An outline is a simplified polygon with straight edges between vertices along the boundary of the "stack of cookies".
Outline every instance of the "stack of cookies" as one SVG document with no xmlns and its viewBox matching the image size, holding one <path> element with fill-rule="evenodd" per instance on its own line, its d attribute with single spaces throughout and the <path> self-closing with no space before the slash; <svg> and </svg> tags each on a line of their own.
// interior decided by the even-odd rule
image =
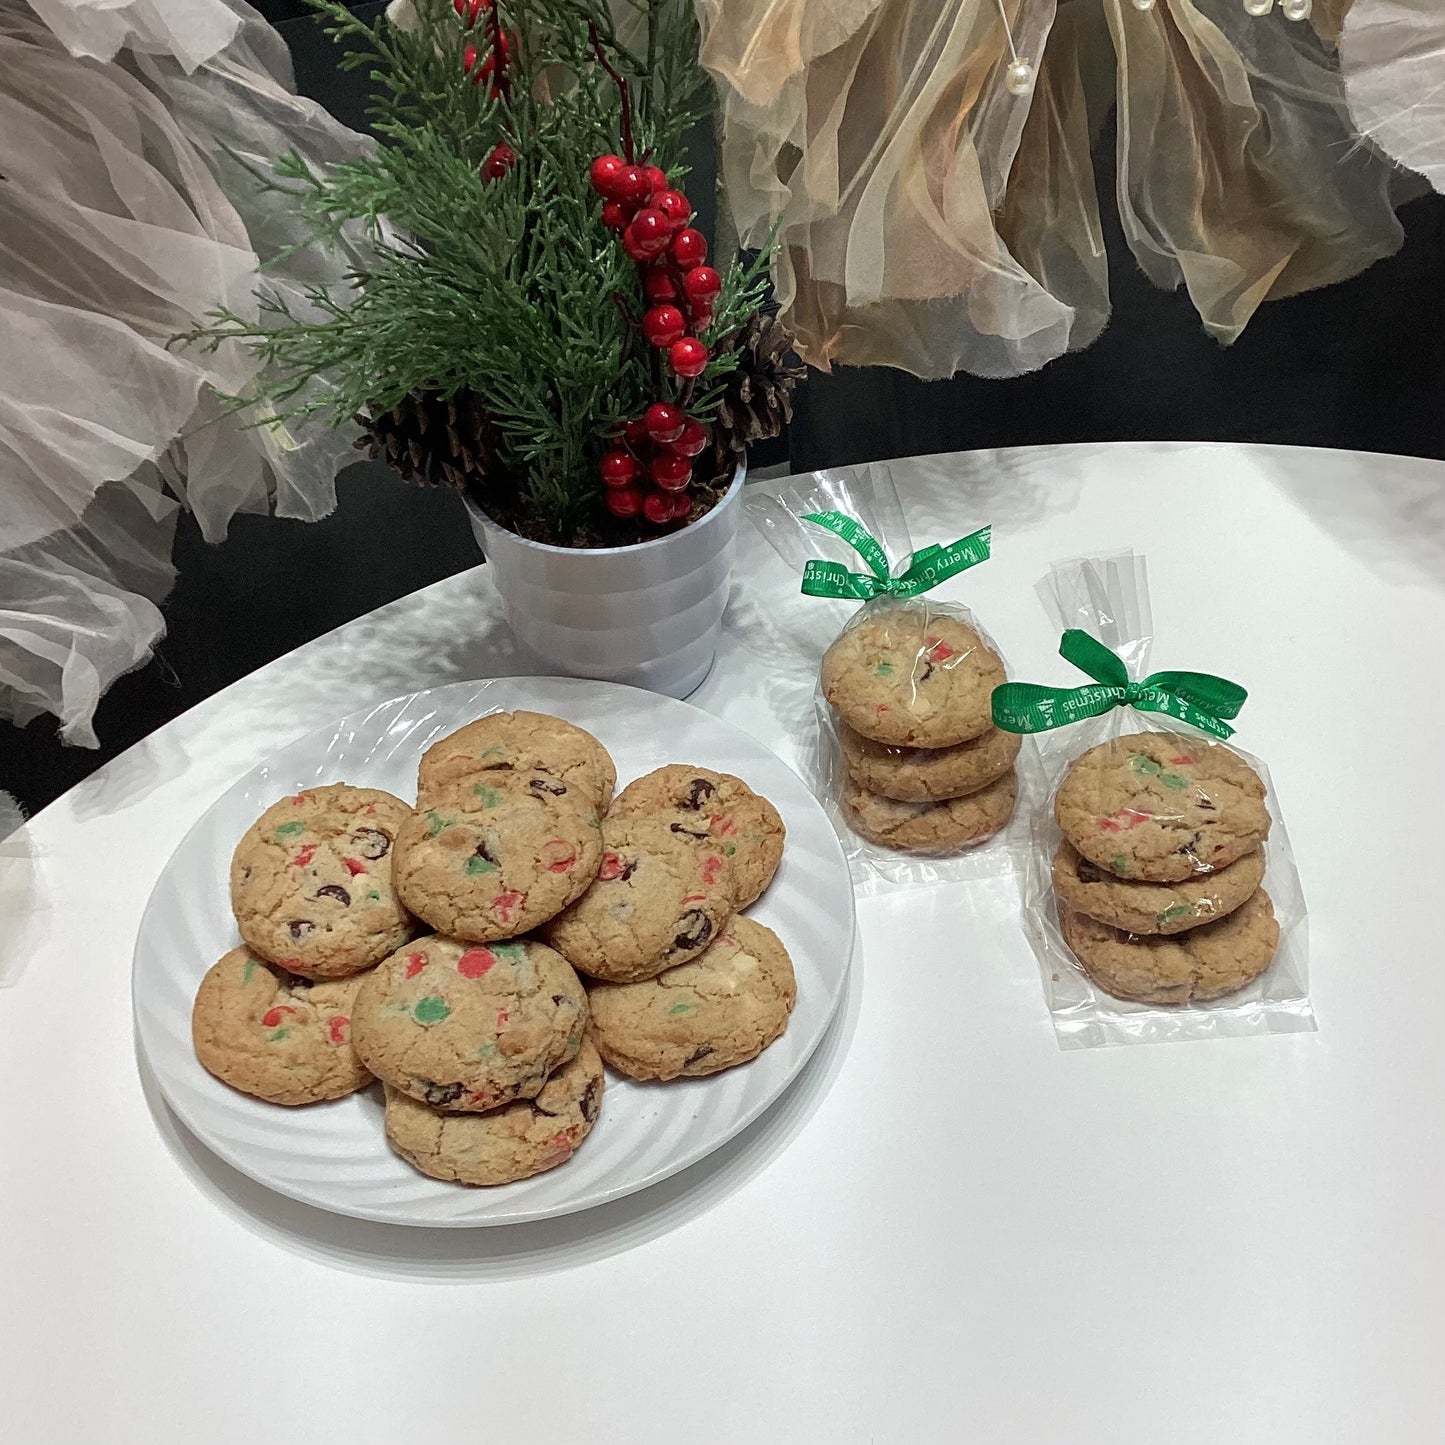
<svg viewBox="0 0 1445 1445">
<path fill-rule="evenodd" d="M 1017 789 L 1014 767 L 1021 738 L 991 725 L 991 694 L 1006 679 L 1002 660 L 965 621 L 925 604 L 890 605 L 868 611 L 833 643 L 821 662 L 822 691 L 838 718 L 839 743 L 846 774 L 841 795 L 844 814 L 856 833 L 878 845 L 906 852 L 948 854 L 978 843 L 999 832 L 1013 813 Z"/>
<path fill-rule="evenodd" d="M 710 1073 L 753 1058 L 785 1030 L 794 997 L 793 967 L 772 932 L 734 913 L 765 889 L 782 856 L 783 824 L 775 809 L 738 779 L 702 769 L 666 768 L 637 781 L 613 803 L 616 767 L 596 738 L 559 718 L 519 712 L 488 715 L 439 741 L 420 760 L 417 810 L 390 794 L 338 784 L 309 789 L 268 808 L 236 848 L 231 874 L 232 904 L 244 944 L 206 973 L 193 1009 L 193 1038 L 201 1064 L 230 1085 L 273 1103 L 295 1105 L 342 1097 L 380 1079 L 385 1087 L 387 1138 L 398 1154 L 432 1177 L 478 1185 L 510 1183 L 564 1163 L 594 1126 L 604 1091 L 603 1058 L 634 1078 L 661 1079 Z M 589 995 L 577 971 L 596 980 Z"/>
<path fill-rule="evenodd" d="M 1278 945 L 1279 930 L 1268 895 L 1260 886 L 1265 870 L 1263 846 L 1271 824 L 1262 779 L 1241 757 L 1221 745 L 1161 731 L 1125 735 L 1088 750 L 1073 762 L 1055 794 L 1055 816 L 1064 838 L 1053 860 L 1052 874 L 1062 936 L 1091 980 L 1114 997 L 1150 1003 L 1179 1004 L 1218 998 L 1244 987 L 1267 969 Z"/>
</svg>

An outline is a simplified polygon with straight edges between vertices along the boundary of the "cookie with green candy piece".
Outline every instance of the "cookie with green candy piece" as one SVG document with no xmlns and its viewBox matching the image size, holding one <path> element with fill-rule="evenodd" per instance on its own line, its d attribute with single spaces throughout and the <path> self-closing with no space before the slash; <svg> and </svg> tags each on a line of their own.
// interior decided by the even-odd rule
<svg viewBox="0 0 1445 1445">
<path fill-rule="evenodd" d="M 737 916 L 708 948 L 695 959 L 639 983 L 595 985 L 589 993 L 594 1037 L 606 1062 L 623 1073 L 640 1080 L 666 1080 L 712 1074 L 753 1059 L 785 1032 L 796 997 L 796 981 L 787 949 L 772 931 L 745 916 Z"/>
<path fill-rule="evenodd" d="M 369 1070 L 394 1088 L 433 1107 L 478 1113 L 538 1095 L 551 1073 L 578 1053 L 588 1014 L 585 992 L 570 965 L 553 950 L 532 940 L 479 946 L 435 935 L 414 941 L 382 962 L 364 981 L 353 1010 L 353 1037 L 358 1056 Z"/>
<path fill-rule="evenodd" d="M 822 693 L 844 722 L 862 736 L 890 746 L 937 748 L 952 746 L 984 733 L 992 725 L 991 692 L 1007 680 L 1002 660 L 967 623 L 922 601 L 878 607 L 847 628 L 826 651 L 821 666 Z"/>
<path fill-rule="evenodd" d="M 343 977 L 372 966 L 412 935 L 417 928 L 393 885 L 394 843 L 413 810 L 401 799 L 381 790 L 334 784 L 307 788 L 269 807 L 239 841 L 229 870 L 232 906 L 243 941 L 261 957 L 295 973 L 318 979 Z"/>
<path fill-rule="evenodd" d="M 1017 794 L 1016 774 L 1011 769 L 1001 777 L 969 795 L 935 802 L 902 802 L 869 792 L 848 776 L 840 790 L 844 816 L 856 833 L 876 844 L 899 851 L 935 855 L 947 854 L 981 843 L 1004 828 L 1013 812 Z"/>
<path fill-rule="evenodd" d="M 1134 934 L 1177 934 L 1217 920 L 1245 903 L 1262 882 L 1265 866 L 1263 851 L 1257 849 L 1223 868 L 1174 884 L 1129 880 L 1097 866 L 1064 841 L 1055 855 L 1052 873 L 1055 892 L 1063 904 L 1098 921 Z"/>
<path fill-rule="evenodd" d="M 509 773 L 456 784 L 408 821 L 396 838 L 395 886 L 407 907 L 436 930 L 460 939 L 482 942 L 519 936 L 549 920 L 588 889 L 602 859 L 600 824 L 587 798 L 552 791 L 561 785 L 547 775 Z"/>
<path fill-rule="evenodd" d="M 1260 846 L 1271 828 L 1263 781 L 1247 762 L 1222 744 L 1173 732 L 1126 733 L 1086 751 L 1070 765 L 1055 798 L 1055 817 L 1066 840 L 1086 858 L 1102 868 L 1129 879 L 1173 883 L 1223 868 Z"/>
<path fill-rule="evenodd" d="M 354 1003 L 365 976 L 315 983 L 270 964 L 243 946 L 229 951 L 204 975 L 193 1006 L 192 1035 L 197 1058 L 212 1075 L 242 1092 L 276 1104 L 296 1106 L 343 1097 L 367 1086 L 373 1079 L 352 1048 L 351 1031 Z"/>
<path fill-rule="evenodd" d="M 633 781 L 620 793 L 611 810 L 614 817 L 642 815 L 663 818 L 672 832 L 705 843 L 722 852 L 731 861 L 736 908 L 744 908 L 760 897 L 773 879 L 782 857 L 787 828 L 775 807 L 736 776 L 694 766 L 668 765 Z"/>
<path fill-rule="evenodd" d="M 1268 968 L 1278 946 L 1279 928 L 1270 899 L 1263 889 L 1257 889 L 1241 906 L 1219 920 L 1173 936 L 1132 934 L 1097 921 L 1060 904 L 1060 928 L 1064 939 L 1087 974 L 1103 991 L 1122 999 L 1163 1004 L 1180 1004 L 1217 999 L 1244 987 Z"/>
<path fill-rule="evenodd" d="M 385 1133 L 393 1149 L 422 1173 L 438 1179 L 475 1186 L 497 1186 L 527 1178 L 564 1164 L 591 1130 L 599 1112 L 605 1085 L 603 1066 L 595 1046 L 585 1037 L 576 1056 L 552 1074 L 534 1099 L 520 1100 L 485 1114 L 451 1112 L 433 1108 L 388 1085 L 386 1089 Z"/>
<path fill-rule="evenodd" d="M 581 793 L 599 815 L 610 805 L 616 780 L 615 766 L 605 747 L 591 734 L 569 722 L 547 714 L 520 710 L 488 714 L 445 736 L 425 750 L 419 765 L 417 786 L 419 805 L 423 807 L 458 784 L 484 781 L 500 787 L 510 774 L 540 774 Z"/>
</svg>

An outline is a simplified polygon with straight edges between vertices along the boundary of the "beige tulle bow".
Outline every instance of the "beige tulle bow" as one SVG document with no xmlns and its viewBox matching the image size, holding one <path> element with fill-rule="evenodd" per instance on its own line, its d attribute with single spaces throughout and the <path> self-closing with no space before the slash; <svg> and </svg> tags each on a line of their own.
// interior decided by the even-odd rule
<svg viewBox="0 0 1445 1445">
<path fill-rule="evenodd" d="M 1016 97 L 1003 83 L 1012 52 L 997 0 L 698 0 L 704 31 L 703 59 L 723 93 L 723 171 L 740 239 L 756 246 L 778 225 L 777 289 L 802 354 L 812 365 L 888 363 L 929 379 L 962 370 L 993 377 L 1023 373 L 1094 339 L 1109 317 L 1107 273 L 1090 145 L 1112 104 L 1117 103 L 1118 200 L 1125 236 L 1141 266 L 1160 286 L 1185 286 L 1207 330 L 1225 343 L 1237 337 L 1261 302 L 1342 279 L 1397 248 L 1401 239 L 1390 196 L 1390 167 L 1350 124 L 1334 45 L 1349 0 L 1315 0 L 1312 24 L 1248 15 L 1238 0 L 1160 0 L 1143 12 L 1128 0 L 1005 0 L 1015 50 L 1038 61 L 1032 92 Z"/>
</svg>

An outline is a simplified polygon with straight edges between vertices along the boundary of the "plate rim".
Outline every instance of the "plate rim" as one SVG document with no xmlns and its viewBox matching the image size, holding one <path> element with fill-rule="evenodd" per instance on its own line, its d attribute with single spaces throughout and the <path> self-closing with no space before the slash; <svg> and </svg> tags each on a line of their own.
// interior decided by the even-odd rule
<svg viewBox="0 0 1445 1445">
<path fill-rule="evenodd" d="M 832 1024 L 846 992 L 858 949 L 857 901 L 847 857 L 825 810 L 792 764 L 747 729 L 694 703 L 622 684 L 570 677 L 516 675 L 460 680 L 377 700 L 298 734 L 231 779 L 210 802 L 171 850 L 152 883 L 132 947 L 130 988 L 133 1038 L 169 1112 L 201 1145 L 243 1175 L 272 1192 L 328 1214 L 409 1228 L 494 1228 L 567 1217 L 609 1204 L 650 1188 L 706 1159 L 775 1106 L 809 1064 Z M 195 1122 L 185 1104 L 174 1097 L 150 1047 L 140 998 L 141 954 L 156 909 L 162 881 L 177 858 L 228 797 L 260 771 L 272 766 L 277 755 L 310 739 L 338 733 L 350 718 L 446 692 L 496 685 L 539 683 L 640 695 L 652 702 L 699 713 L 771 755 L 781 766 L 792 772 L 821 818 L 841 877 L 848 882 L 848 946 L 837 984 L 812 1039 L 767 1094 L 743 1111 L 701 1149 L 686 1149 L 642 1177 L 604 1189 L 587 1199 L 508 1211 L 483 1218 L 419 1219 L 402 1217 L 381 1208 L 329 1204 L 256 1171 L 242 1156 Z M 455 1185 L 486 1198 L 496 1192 Z"/>
</svg>

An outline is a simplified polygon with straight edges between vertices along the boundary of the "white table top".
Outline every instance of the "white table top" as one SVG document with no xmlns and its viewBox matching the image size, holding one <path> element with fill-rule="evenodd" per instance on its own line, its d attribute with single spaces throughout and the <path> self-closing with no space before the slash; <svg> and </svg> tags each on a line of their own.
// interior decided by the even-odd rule
<svg viewBox="0 0 1445 1445">
<path fill-rule="evenodd" d="M 1251 688 L 1239 741 L 1270 763 L 1310 902 L 1316 1035 L 1065 1053 L 1057 1049 L 1009 883 L 901 891 L 859 900 L 863 954 L 840 1022 L 793 1094 L 718 1157 L 650 1191 L 588 1214 L 505 1230 L 418 1232 L 337 1219 L 268 1194 L 185 1138 L 137 1070 L 129 1010 L 130 949 L 150 887 L 178 838 L 227 784 L 283 742 L 366 702 L 444 682 L 516 670 L 485 567 L 451 578 L 320 639 L 211 698 L 98 772 L 12 837 L 0 896 L 0 1189 L 0 1438 L 17 1445 L 441 1442 L 973 1442 L 989 1445 L 1439 1444 L 1445 1396 L 1441 1213 L 1445 984 L 1438 914 L 1445 787 L 1440 745 L 1445 614 L 1445 465 L 1406 459 L 1239 446 L 1117 445 L 1028 449 L 895 464 L 919 543 L 994 523 L 995 559 L 941 589 L 969 600 L 1023 678 L 1073 682 L 1031 588 L 1052 560 L 1133 545 L 1150 556 L 1157 666 L 1215 670 Z M 753 529 L 744 526 L 720 663 L 693 701 L 745 726 L 791 761 L 808 727 L 822 614 Z"/>
</svg>

